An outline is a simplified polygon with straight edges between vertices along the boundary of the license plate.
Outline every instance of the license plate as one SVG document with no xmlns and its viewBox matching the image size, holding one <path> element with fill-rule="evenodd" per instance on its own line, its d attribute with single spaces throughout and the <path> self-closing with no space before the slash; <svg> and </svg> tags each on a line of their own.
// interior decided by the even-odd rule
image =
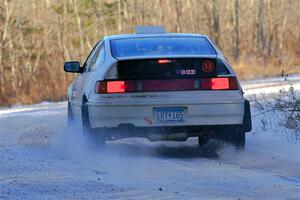
<svg viewBox="0 0 300 200">
<path fill-rule="evenodd" d="M 185 119 L 185 116 L 186 108 L 182 107 L 167 107 L 165 108 L 154 108 L 153 111 L 153 119 L 155 119 L 156 123 L 183 123 Z"/>
</svg>

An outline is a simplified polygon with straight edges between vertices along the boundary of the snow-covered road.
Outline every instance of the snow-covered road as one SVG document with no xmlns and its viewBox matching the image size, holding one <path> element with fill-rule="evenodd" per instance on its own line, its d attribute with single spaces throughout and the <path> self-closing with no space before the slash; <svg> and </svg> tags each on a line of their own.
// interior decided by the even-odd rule
<svg viewBox="0 0 300 200">
<path fill-rule="evenodd" d="M 65 130 L 66 108 L 66 102 L 59 103 L 45 103 L 29 106 L 16 106 L 12 108 L 0 110 L 0 199 L 173 199 L 284 199 L 295 200 L 300 199 L 300 143 L 288 139 L 287 135 L 293 132 L 280 127 L 276 121 L 269 125 L 268 131 L 262 131 L 260 114 L 254 118 L 254 124 L 253 131 L 247 135 L 246 151 L 242 153 L 236 153 L 229 147 L 222 150 L 218 158 L 212 157 L 206 157 L 197 146 L 197 140 L 192 138 L 185 142 L 158 142 L 152 143 L 144 139 L 131 139 L 109 142 L 104 152 L 89 149 L 88 144 L 77 131 L 69 131 Z M 270 93 L 288 89 L 290 85 L 278 78 L 273 79 L 244 82 L 243 86 L 249 98 L 253 98 L 253 94 L 257 95 Z M 296 92 L 300 91 L 300 76 L 290 79 Z M 272 130 L 277 130 L 277 134 L 273 134 Z M 257 112 L 253 107 L 253 112 Z"/>
</svg>

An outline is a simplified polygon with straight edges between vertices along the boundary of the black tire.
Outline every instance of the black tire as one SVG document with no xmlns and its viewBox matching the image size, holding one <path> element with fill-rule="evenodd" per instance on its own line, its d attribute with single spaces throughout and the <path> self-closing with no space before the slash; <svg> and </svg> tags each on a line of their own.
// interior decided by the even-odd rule
<svg viewBox="0 0 300 200">
<path fill-rule="evenodd" d="M 200 147 L 203 146 L 209 142 L 209 138 L 207 136 L 203 135 L 204 136 L 198 136 L 198 143 Z"/>
<path fill-rule="evenodd" d="M 245 136 L 245 132 L 243 127 L 237 126 L 232 126 L 234 127 L 229 127 L 224 129 L 224 130 L 220 132 L 219 136 L 222 141 L 228 144 L 232 145 L 238 150 L 244 150 L 245 148 L 245 142 L 246 144 Z"/>
<path fill-rule="evenodd" d="M 100 133 L 97 133 L 90 128 L 90 123 L 88 110 L 87 101 L 83 101 L 82 108 L 81 106 L 82 118 L 82 128 L 83 134 L 87 139 L 98 147 L 102 149 L 103 148 L 105 148 L 106 141 L 104 137 L 102 137 Z"/>
<path fill-rule="evenodd" d="M 251 113 L 251 109 L 250 104 L 248 100 L 245 100 L 244 107 L 244 116 L 243 123 L 244 131 L 246 132 L 250 132 L 252 129 L 252 124 Z"/>
<path fill-rule="evenodd" d="M 74 119 L 71 106 L 70 103 L 71 102 L 68 102 L 67 111 L 67 126 L 69 129 L 74 122 Z"/>
<path fill-rule="evenodd" d="M 203 154 L 203 156 L 208 157 L 218 157 L 218 152 L 223 145 L 221 144 L 223 143 L 219 141 L 221 140 L 216 139 L 215 135 L 217 134 L 211 132 L 207 135 L 198 136 L 198 143 L 199 147 L 201 150 Z M 213 136 L 208 136 L 211 134 L 213 134 Z"/>
</svg>

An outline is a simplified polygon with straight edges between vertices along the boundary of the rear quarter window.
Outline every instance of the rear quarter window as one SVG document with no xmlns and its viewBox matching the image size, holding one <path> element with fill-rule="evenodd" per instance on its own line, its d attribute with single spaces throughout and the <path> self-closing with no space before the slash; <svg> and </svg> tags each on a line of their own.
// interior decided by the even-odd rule
<svg viewBox="0 0 300 200">
<path fill-rule="evenodd" d="M 95 55 L 92 61 L 90 66 L 89 71 L 94 71 L 100 66 L 104 63 L 105 55 L 105 51 L 104 44 L 101 44 L 101 46 L 98 46 L 100 47 L 96 49 Z"/>
<path fill-rule="evenodd" d="M 230 72 L 227 67 L 225 63 L 218 59 L 217 60 L 217 75 L 229 75 L 230 73 Z"/>
</svg>

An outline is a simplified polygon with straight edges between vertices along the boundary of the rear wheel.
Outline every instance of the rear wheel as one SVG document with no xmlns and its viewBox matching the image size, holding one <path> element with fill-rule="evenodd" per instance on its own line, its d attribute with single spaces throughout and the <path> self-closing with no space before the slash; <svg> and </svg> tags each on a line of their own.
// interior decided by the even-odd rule
<svg viewBox="0 0 300 200">
<path fill-rule="evenodd" d="M 215 133 L 210 132 L 204 135 L 198 136 L 198 141 L 199 147 L 202 151 L 204 156 L 213 157 L 218 156 L 218 151 L 222 146 L 222 145 L 219 140 L 216 140 L 215 135 Z"/>
<path fill-rule="evenodd" d="M 233 126 L 235 127 L 230 127 L 225 129 L 222 131 L 221 131 L 219 135 L 221 140 L 226 143 L 229 144 L 233 145 L 237 150 L 244 150 L 245 148 L 245 132 L 243 128 L 244 127 L 237 126 Z"/>
<path fill-rule="evenodd" d="M 74 122 L 74 119 L 72 111 L 70 102 L 68 102 L 67 111 L 67 127 L 70 128 L 72 123 Z"/>
<path fill-rule="evenodd" d="M 87 101 L 84 101 L 81 108 L 82 114 L 82 124 L 83 134 L 87 139 L 98 147 L 103 148 L 104 148 L 106 143 L 105 138 L 103 138 L 101 134 L 97 133 L 90 128 L 90 123 L 88 111 Z"/>
<path fill-rule="evenodd" d="M 202 146 L 208 143 L 209 141 L 209 137 L 208 137 L 204 135 L 202 136 L 198 136 L 198 142 L 199 146 Z"/>
</svg>

